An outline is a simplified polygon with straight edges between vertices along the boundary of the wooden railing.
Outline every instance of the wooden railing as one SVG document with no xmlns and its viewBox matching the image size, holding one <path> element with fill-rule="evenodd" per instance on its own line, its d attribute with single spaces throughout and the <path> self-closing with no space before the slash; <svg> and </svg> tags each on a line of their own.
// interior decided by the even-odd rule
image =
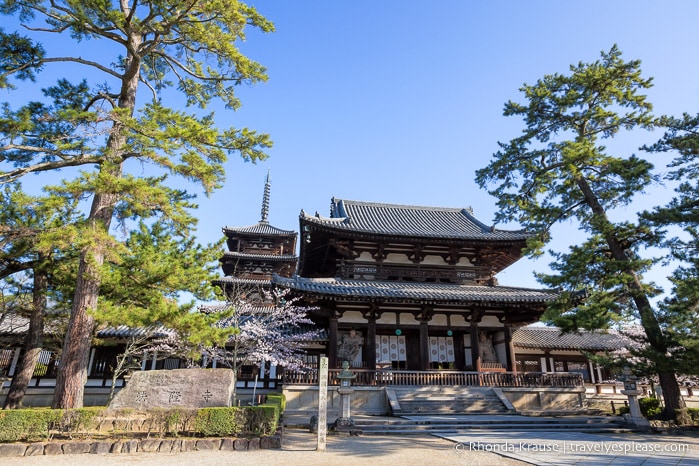
<svg viewBox="0 0 699 466">
<path fill-rule="evenodd" d="M 443 386 L 447 385 L 513 387 L 558 387 L 571 388 L 584 386 L 581 374 L 575 373 L 507 372 L 472 372 L 450 371 L 418 371 L 353 369 L 355 379 L 351 382 L 355 386 L 391 386 L 412 385 Z M 282 378 L 282 383 L 289 385 L 318 385 L 318 374 L 316 370 L 305 372 L 285 371 Z M 338 375 L 341 369 L 330 369 L 328 376 L 328 385 L 339 385 Z"/>
</svg>

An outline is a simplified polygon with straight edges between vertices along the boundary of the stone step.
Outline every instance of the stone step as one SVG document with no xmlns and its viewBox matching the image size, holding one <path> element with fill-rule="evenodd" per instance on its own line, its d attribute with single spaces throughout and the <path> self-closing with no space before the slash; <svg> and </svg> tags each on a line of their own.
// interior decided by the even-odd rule
<svg viewBox="0 0 699 466">
<path fill-rule="evenodd" d="M 630 432 L 634 430 L 623 427 L 622 421 L 612 417 L 586 418 L 553 418 L 533 417 L 514 415 L 504 415 L 492 417 L 486 415 L 481 418 L 477 416 L 470 416 L 466 418 L 454 418 L 435 416 L 423 419 L 390 418 L 376 419 L 363 419 L 355 422 L 356 429 L 367 435 L 405 435 L 422 433 L 441 434 L 450 434 L 467 433 L 477 431 L 533 431 L 548 432 L 569 431 L 595 433 L 617 433 Z"/>
</svg>

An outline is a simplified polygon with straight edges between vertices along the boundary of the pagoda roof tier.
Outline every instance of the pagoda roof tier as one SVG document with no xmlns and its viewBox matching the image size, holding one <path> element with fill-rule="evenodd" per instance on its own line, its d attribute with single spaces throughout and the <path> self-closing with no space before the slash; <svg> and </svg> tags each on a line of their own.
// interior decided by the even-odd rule
<svg viewBox="0 0 699 466">
<path fill-rule="evenodd" d="M 558 297 L 558 291 L 500 286 L 463 285 L 437 283 L 362 281 L 331 278 L 308 278 L 297 276 L 288 279 L 275 274 L 272 279 L 272 283 L 308 294 L 322 295 L 331 299 L 342 299 L 361 300 L 382 299 L 386 301 L 407 302 L 492 305 L 507 306 L 519 304 L 536 305 L 543 305 Z"/>
<path fill-rule="evenodd" d="M 501 230 L 485 224 L 476 219 L 469 208 L 455 208 L 412 206 L 347 200 L 332 198 L 330 218 L 318 214 L 311 216 L 302 211 L 300 215 L 301 222 L 332 230 L 365 235 L 377 235 L 393 237 L 490 241 L 523 241 L 534 235 L 523 230 L 515 231 Z"/>
<path fill-rule="evenodd" d="M 242 227 L 234 227 L 226 226 L 222 229 L 226 236 L 239 235 L 252 235 L 275 236 L 292 236 L 296 237 L 297 232 L 290 230 L 285 230 L 275 227 L 265 221 L 261 221 L 253 225 Z"/>
<path fill-rule="evenodd" d="M 275 262 L 295 262 L 298 258 L 296 255 L 288 254 L 275 255 L 271 254 L 264 254 L 242 253 L 229 251 L 225 251 L 222 258 L 238 259 L 254 261 Z"/>
<path fill-rule="evenodd" d="M 231 276 L 227 276 L 212 281 L 212 284 L 217 286 L 228 285 L 241 285 L 263 287 L 269 287 L 272 282 L 268 279 L 250 279 L 236 278 Z"/>
</svg>

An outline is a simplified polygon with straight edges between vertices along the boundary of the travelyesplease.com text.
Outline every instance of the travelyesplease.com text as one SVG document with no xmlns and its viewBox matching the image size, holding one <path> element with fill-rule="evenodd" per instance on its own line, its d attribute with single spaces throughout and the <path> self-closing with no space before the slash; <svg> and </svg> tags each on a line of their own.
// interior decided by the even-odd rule
<svg viewBox="0 0 699 466">
<path fill-rule="evenodd" d="M 458 452 L 477 451 L 522 453 L 531 452 L 563 453 L 593 453 L 616 454 L 649 453 L 673 453 L 686 452 L 690 449 L 688 444 L 678 443 L 638 442 L 633 441 L 627 442 L 544 442 L 540 443 L 526 442 L 509 442 L 493 443 L 477 441 L 475 442 L 462 442 L 454 444 L 454 450 Z"/>
</svg>

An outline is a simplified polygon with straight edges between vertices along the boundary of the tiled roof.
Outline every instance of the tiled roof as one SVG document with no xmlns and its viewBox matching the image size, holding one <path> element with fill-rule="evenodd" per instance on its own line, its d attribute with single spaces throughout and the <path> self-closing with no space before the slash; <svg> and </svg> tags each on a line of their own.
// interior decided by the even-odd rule
<svg viewBox="0 0 699 466">
<path fill-rule="evenodd" d="M 116 327 L 110 326 L 97 331 L 97 338 L 123 338 L 145 336 L 153 338 L 160 338 L 170 336 L 174 334 L 173 330 L 167 328 L 163 326 L 157 326 L 139 327 L 135 328 L 124 325 L 120 325 Z"/>
<path fill-rule="evenodd" d="M 331 214 L 329 218 L 318 215 L 312 216 L 301 212 L 301 220 L 310 223 L 334 229 L 394 236 L 489 240 L 525 240 L 532 235 L 524 231 L 511 231 L 496 229 L 477 220 L 468 208 L 449 208 L 412 206 L 333 199 L 331 205 Z"/>
<path fill-rule="evenodd" d="M 562 333 L 560 329 L 556 328 L 546 327 L 529 326 L 517 329 L 513 335 L 513 343 L 516 347 L 538 349 L 579 350 L 615 350 L 624 348 L 629 345 L 629 340 L 617 332 L 587 331 L 582 331 L 578 333 Z"/>
<path fill-rule="evenodd" d="M 294 261 L 298 259 L 296 255 L 282 255 L 260 254 L 241 253 L 228 251 L 224 253 L 224 257 L 233 258 L 261 261 L 277 262 Z"/>
<path fill-rule="evenodd" d="M 262 221 L 253 225 L 242 227 L 233 227 L 227 226 L 223 227 L 223 231 L 225 234 L 230 233 L 247 234 L 276 235 L 286 236 L 291 235 L 296 235 L 296 232 L 292 230 L 285 230 L 275 227 L 264 221 Z"/>
<path fill-rule="evenodd" d="M 301 277 L 287 278 L 274 275 L 271 281 L 275 284 L 304 292 L 335 296 L 348 296 L 366 298 L 407 299 L 429 301 L 491 302 L 503 303 L 508 302 L 545 303 L 556 298 L 557 292 L 550 290 L 543 290 L 498 286 L 464 285 L 433 283 L 399 282 L 388 282 L 345 280 L 330 278 L 309 278 Z"/>
<path fill-rule="evenodd" d="M 267 279 L 248 279 L 236 278 L 231 276 L 227 276 L 211 281 L 215 285 L 233 284 L 236 285 L 249 285 L 261 287 L 268 286 L 271 284 L 271 281 Z"/>
<path fill-rule="evenodd" d="M 21 335 L 26 333 L 29 328 L 30 318 L 12 312 L 8 312 L 0 316 L 0 335 Z M 44 332 L 47 334 L 60 332 L 64 323 L 69 319 L 69 312 L 57 311 L 51 311 L 44 316 Z"/>
</svg>

